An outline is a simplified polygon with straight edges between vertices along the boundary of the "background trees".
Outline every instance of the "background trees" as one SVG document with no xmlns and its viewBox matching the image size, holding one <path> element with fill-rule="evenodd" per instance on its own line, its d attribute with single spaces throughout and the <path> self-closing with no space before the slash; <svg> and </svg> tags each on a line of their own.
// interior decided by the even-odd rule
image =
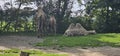
<svg viewBox="0 0 120 56">
<path fill-rule="evenodd" d="M 18 1 L 16 1 L 12 2 L 12 0 L 10 0 L 10 2 L 6 2 L 3 6 L 3 8 L 1 8 L 1 14 L 0 12 L 1 16 L 0 15 L 1 19 L 1 29 L 0 30 L 4 32 L 15 32 L 22 31 L 26 31 L 26 28 L 29 30 L 31 30 L 27 28 L 29 25 L 26 24 L 30 22 L 27 21 L 29 20 L 25 18 L 29 17 L 29 19 L 32 14 L 33 16 L 33 10 L 32 12 L 29 8 L 25 7 L 23 8 L 25 9 L 21 9 L 21 7 L 23 3 L 23 1 L 22 0 Z M 29 27 L 31 28 L 33 26 Z"/>
<path fill-rule="evenodd" d="M 120 22 L 119 24 L 120 20 L 120 16 L 119 18 L 120 12 L 120 1 L 118 0 L 91 0 L 93 1 L 89 1 L 87 6 L 86 9 L 86 13 L 91 16 L 93 17 L 91 18 L 96 18 L 93 20 L 95 20 L 93 24 L 94 24 L 93 28 L 97 30 L 99 32 L 120 32 L 119 28 L 120 30 Z"/>
<path fill-rule="evenodd" d="M 52 14 L 54 15 L 57 21 L 57 32 L 59 33 L 63 33 L 65 30 L 67 23 L 66 22 L 68 21 L 64 22 L 64 20 L 70 17 L 72 7 L 73 3 L 73 1 L 71 0 L 55 0 L 57 1 L 52 0 L 46 1 L 48 0 L 36 0 L 37 7 L 38 6 L 44 7 L 43 8 L 44 12 L 49 15 Z"/>
<path fill-rule="evenodd" d="M 10 2 L 6 2 L 3 6 L 0 6 L 0 32 L 16 32 L 27 31 L 25 32 L 31 31 L 35 31 L 35 30 L 33 22 L 33 17 L 36 11 L 38 6 L 41 6 L 47 15 L 51 15 L 50 14 L 54 15 L 57 21 L 57 33 L 64 33 L 64 32 L 67 28 L 70 23 L 80 23 L 88 30 L 94 29 L 98 32 L 120 32 L 120 1 L 118 0 L 78 0 L 79 2 L 79 8 L 83 8 L 84 6 L 84 9 L 79 9 L 78 11 L 74 12 L 71 10 L 73 7 L 74 1 L 72 0 L 55 0 L 57 1 L 51 0 L 20 0 L 16 0 L 13 2 L 10 0 Z M 32 7 L 28 6 L 30 5 L 35 5 Z M 75 14 L 76 12 L 76 15 L 74 16 L 71 14 Z"/>
</svg>

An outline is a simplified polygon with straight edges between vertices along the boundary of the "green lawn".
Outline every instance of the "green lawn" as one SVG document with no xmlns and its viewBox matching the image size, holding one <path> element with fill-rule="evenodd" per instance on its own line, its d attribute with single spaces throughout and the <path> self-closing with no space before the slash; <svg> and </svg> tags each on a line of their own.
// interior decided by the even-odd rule
<svg viewBox="0 0 120 56">
<path fill-rule="evenodd" d="M 30 56 L 69 56 L 66 54 L 59 54 L 47 53 L 41 51 L 35 50 L 22 50 L 22 51 L 30 53 Z M 20 54 L 20 50 L 18 49 L 12 49 L 10 50 L 0 50 L 0 56 L 19 56 Z"/>
<path fill-rule="evenodd" d="M 107 33 L 105 34 L 97 34 L 93 35 L 81 36 L 70 37 L 60 36 L 51 36 L 50 38 L 50 36 L 46 38 L 43 39 L 45 40 L 41 43 L 37 43 L 34 45 L 39 46 L 52 46 L 67 47 L 72 47 L 76 46 L 85 47 L 96 47 L 105 46 L 120 47 L 120 33 Z"/>
</svg>

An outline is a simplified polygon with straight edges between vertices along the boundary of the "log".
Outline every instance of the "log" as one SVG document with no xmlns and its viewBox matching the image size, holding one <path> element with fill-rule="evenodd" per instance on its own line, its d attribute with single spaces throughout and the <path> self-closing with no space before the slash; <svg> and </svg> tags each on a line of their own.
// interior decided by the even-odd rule
<svg viewBox="0 0 120 56">
<path fill-rule="evenodd" d="M 29 53 L 21 51 L 20 56 L 29 56 Z"/>
</svg>

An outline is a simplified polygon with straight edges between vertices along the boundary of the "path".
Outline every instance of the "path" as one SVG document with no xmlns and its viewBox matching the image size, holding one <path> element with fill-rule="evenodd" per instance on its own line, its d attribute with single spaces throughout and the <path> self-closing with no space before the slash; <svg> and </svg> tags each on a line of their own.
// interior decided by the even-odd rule
<svg viewBox="0 0 120 56">
<path fill-rule="evenodd" d="M 56 53 L 61 53 L 59 54 L 63 53 L 61 54 L 65 53 L 70 55 L 71 56 L 120 56 L 120 48 L 108 47 L 101 47 L 91 48 L 83 49 L 79 47 L 75 47 L 69 48 L 66 47 L 60 50 L 56 50 L 48 48 L 44 49 L 42 49 L 38 48 L 37 49 L 39 49 L 45 52 Z M 12 48 L 25 49 L 36 49 L 36 46 L 35 48 L 32 44 L 38 42 L 39 42 L 44 40 L 36 37 L 22 36 L 0 36 L 0 50 L 8 49 Z"/>
</svg>

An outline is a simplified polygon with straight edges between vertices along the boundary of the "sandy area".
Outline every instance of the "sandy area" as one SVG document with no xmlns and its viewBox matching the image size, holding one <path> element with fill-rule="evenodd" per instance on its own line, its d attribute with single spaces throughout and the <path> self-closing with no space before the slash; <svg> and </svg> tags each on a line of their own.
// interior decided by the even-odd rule
<svg viewBox="0 0 120 56">
<path fill-rule="evenodd" d="M 43 41 L 43 39 L 35 37 L 23 36 L 0 36 L 0 50 L 10 49 L 11 48 L 26 49 L 39 49 L 45 52 L 55 53 L 59 53 L 62 54 L 60 53 L 64 54 L 62 53 L 69 54 L 71 56 L 120 56 L 120 49 L 118 46 L 117 48 L 113 47 L 109 47 L 105 46 L 107 47 L 103 47 L 89 48 L 85 48 L 85 49 L 78 47 L 74 47 L 70 48 L 66 47 L 62 49 L 58 50 L 57 49 L 53 49 L 49 48 L 51 49 L 48 48 L 44 49 L 33 46 L 32 44 L 34 44 L 34 43 Z"/>
<path fill-rule="evenodd" d="M 43 41 L 42 40 L 42 39 L 36 37 L 26 36 L 0 36 L 0 49 L 4 49 L 5 47 L 5 49 L 14 48 L 23 49 L 27 49 L 34 48 L 33 44 L 39 42 Z"/>
</svg>

